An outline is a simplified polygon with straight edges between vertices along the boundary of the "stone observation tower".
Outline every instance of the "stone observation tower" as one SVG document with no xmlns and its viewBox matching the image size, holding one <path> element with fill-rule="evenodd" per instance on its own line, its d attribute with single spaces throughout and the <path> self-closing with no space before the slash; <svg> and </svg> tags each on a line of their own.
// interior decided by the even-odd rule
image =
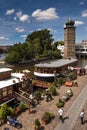
<svg viewBox="0 0 87 130">
<path fill-rule="evenodd" d="M 64 58 L 76 58 L 75 53 L 75 25 L 74 27 L 75 22 L 69 18 L 65 24 L 64 31 Z"/>
</svg>

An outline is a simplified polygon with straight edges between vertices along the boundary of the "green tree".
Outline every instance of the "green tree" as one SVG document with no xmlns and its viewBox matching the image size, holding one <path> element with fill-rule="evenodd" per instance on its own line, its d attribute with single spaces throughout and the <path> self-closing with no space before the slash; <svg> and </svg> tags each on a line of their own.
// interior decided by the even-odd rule
<svg viewBox="0 0 87 130">
<path fill-rule="evenodd" d="M 6 58 L 5 61 L 11 64 L 14 64 L 19 62 L 20 60 L 20 54 L 19 53 L 15 51 L 11 51 Z"/>
<path fill-rule="evenodd" d="M 58 44 L 63 45 L 64 45 L 64 41 L 58 41 Z"/>
<path fill-rule="evenodd" d="M 51 35 L 49 30 L 45 29 L 44 30 L 36 31 L 28 35 L 25 41 L 25 43 L 20 43 L 20 42 L 16 44 L 14 44 L 14 45 L 11 49 L 10 53 L 9 54 L 6 58 L 6 62 L 13 64 L 18 63 L 21 61 L 22 62 L 27 62 L 27 61 L 32 59 L 34 58 L 45 57 L 43 56 L 49 57 L 53 57 L 53 56 L 57 58 L 60 58 L 60 53 L 58 49 L 57 50 L 57 45 L 55 44 L 56 45 L 52 45 L 53 41 L 52 35 Z"/>
<path fill-rule="evenodd" d="M 0 119 L 6 119 L 7 117 L 7 115 L 13 115 L 14 111 L 14 108 L 13 110 L 10 106 L 9 108 L 6 104 L 3 104 L 0 109 Z"/>
<path fill-rule="evenodd" d="M 45 29 L 44 30 L 36 31 L 31 34 L 27 36 L 26 41 L 26 43 L 32 46 L 33 46 L 34 43 L 34 45 L 37 49 L 37 52 L 39 49 L 39 54 L 43 54 L 44 50 L 48 50 L 52 49 L 51 44 L 53 41 L 52 35 L 51 35 L 49 30 Z M 40 46 L 39 47 L 39 48 L 36 47 Z M 35 47 L 34 49 L 36 50 Z M 35 44 L 36 44 L 36 45 L 35 46 Z"/>
</svg>

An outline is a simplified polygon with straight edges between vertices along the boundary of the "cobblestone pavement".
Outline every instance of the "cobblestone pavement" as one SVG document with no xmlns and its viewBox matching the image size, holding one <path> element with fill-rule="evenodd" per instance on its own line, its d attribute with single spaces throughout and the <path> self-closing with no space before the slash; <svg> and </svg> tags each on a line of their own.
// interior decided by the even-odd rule
<svg viewBox="0 0 87 130">
<path fill-rule="evenodd" d="M 35 107 L 31 109 L 31 114 L 28 113 L 28 110 L 27 110 L 19 115 L 18 118 L 19 121 L 22 122 L 23 126 L 21 129 L 22 130 L 34 130 L 34 121 L 37 117 L 41 122 L 41 116 L 42 116 L 44 112 L 48 111 L 49 112 L 53 112 L 55 116 L 55 119 L 47 125 L 43 127 L 45 128 L 43 130 L 60 130 L 62 130 L 57 128 L 57 129 L 56 128 L 56 126 L 59 124 L 61 127 L 61 122 L 59 122 L 58 115 L 57 113 L 58 109 L 55 104 L 59 101 L 57 100 L 62 97 L 69 88 L 64 86 L 61 86 L 60 89 L 57 89 L 58 93 L 58 95 L 53 97 L 53 100 L 49 102 L 46 102 L 44 98 L 40 103 L 40 104 Z M 77 109 L 77 110 L 73 108 L 74 111 L 74 112 L 71 110 L 69 110 L 70 106 L 72 105 L 72 108 L 74 105 L 73 106 L 72 103 L 73 104 L 75 100 L 77 100 L 76 98 L 80 96 L 79 94 L 80 93 L 84 93 L 83 90 L 84 92 L 84 88 L 85 90 L 85 94 L 87 90 L 86 90 L 87 88 L 85 88 L 84 87 L 86 83 L 87 85 L 87 75 L 83 76 L 79 76 L 77 80 L 76 80 L 78 83 L 79 87 L 72 87 L 72 90 L 74 94 L 68 102 L 66 102 L 64 107 L 65 111 L 65 116 L 69 116 L 69 119 L 70 120 L 66 119 L 64 124 L 68 121 L 70 123 L 69 121 L 71 120 L 71 121 L 75 119 L 72 117 L 70 117 L 71 114 L 69 115 L 69 111 L 74 113 L 78 113 L 76 112 L 81 109 L 78 109 L 78 106 Z M 0 130 L 4 130 L 4 126 L 5 128 L 6 126 L 9 127 L 10 130 L 17 130 L 17 129 L 9 125 L 6 124 L 2 126 L 1 125 Z M 83 105 L 83 103 L 78 102 L 79 108 L 80 108 L 80 104 L 82 107 Z M 80 97 L 81 99 L 82 102 L 82 98 Z M 86 98 L 85 96 L 84 100 Z M 77 118 L 78 114 L 76 116 Z M 67 130 L 69 129 L 64 129 Z"/>
</svg>

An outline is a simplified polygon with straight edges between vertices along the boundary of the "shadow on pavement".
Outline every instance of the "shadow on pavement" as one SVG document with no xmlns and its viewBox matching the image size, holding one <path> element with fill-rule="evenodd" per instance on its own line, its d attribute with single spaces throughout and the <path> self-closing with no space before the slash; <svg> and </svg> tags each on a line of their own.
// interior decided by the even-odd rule
<svg viewBox="0 0 87 130">
<path fill-rule="evenodd" d="M 37 112 L 36 110 L 32 110 L 31 113 L 33 114 Z"/>
<path fill-rule="evenodd" d="M 66 119 L 70 120 L 69 119 L 69 117 L 67 116 L 63 118 L 65 122 Z"/>
<path fill-rule="evenodd" d="M 84 120 L 84 124 L 87 123 L 87 120 Z"/>
<path fill-rule="evenodd" d="M 46 128 L 44 126 L 40 126 L 40 129 L 38 130 L 44 130 Z"/>
</svg>

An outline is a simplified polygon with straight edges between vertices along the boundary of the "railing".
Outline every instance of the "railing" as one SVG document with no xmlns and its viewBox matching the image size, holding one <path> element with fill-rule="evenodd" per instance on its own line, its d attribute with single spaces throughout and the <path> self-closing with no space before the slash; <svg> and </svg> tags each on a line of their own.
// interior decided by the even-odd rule
<svg viewBox="0 0 87 130">
<path fill-rule="evenodd" d="M 33 101 L 32 100 L 24 96 L 23 95 L 16 92 L 14 92 L 14 95 L 17 100 L 25 102 L 29 107 L 31 105 L 29 104 Z"/>
<path fill-rule="evenodd" d="M 32 86 L 27 86 L 22 88 L 21 90 L 27 92 L 25 93 L 30 92 L 31 89 L 32 91 L 33 86 L 31 85 Z"/>
</svg>

